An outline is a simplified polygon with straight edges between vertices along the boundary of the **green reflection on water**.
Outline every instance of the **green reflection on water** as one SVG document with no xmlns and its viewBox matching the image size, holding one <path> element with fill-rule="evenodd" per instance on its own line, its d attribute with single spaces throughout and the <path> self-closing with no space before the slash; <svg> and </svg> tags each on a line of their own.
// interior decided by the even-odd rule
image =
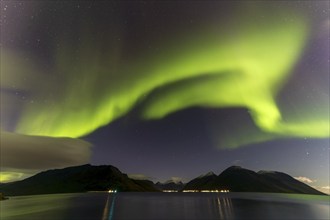
<svg viewBox="0 0 330 220">
<path fill-rule="evenodd" d="M 1 203 L 0 209 L 1 209 L 0 215 L 0 219 L 8 219 L 26 216 L 27 215 L 36 214 L 49 211 L 56 213 L 58 219 L 60 219 L 65 212 L 55 212 L 58 210 L 63 210 L 69 207 L 70 199 L 76 195 L 74 194 L 48 194 L 46 195 L 22 196 L 14 197 L 10 197 L 10 199 L 6 201 Z"/>
</svg>

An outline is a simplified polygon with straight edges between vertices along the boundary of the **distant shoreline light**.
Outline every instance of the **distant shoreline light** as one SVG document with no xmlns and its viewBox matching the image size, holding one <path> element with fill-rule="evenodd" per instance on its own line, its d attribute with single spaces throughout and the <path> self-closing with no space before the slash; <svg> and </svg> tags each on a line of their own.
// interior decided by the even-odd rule
<svg viewBox="0 0 330 220">
<path fill-rule="evenodd" d="M 188 192 L 192 192 L 196 193 L 196 192 L 211 193 L 227 193 L 231 191 L 228 190 L 183 190 L 182 192 L 186 193 Z M 180 192 L 177 190 L 164 190 L 161 192 Z"/>
<path fill-rule="evenodd" d="M 178 190 L 164 190 L 161 192 L 170 192 L 168 193 L 174 192 L 178 192 Z"/>
</svg>

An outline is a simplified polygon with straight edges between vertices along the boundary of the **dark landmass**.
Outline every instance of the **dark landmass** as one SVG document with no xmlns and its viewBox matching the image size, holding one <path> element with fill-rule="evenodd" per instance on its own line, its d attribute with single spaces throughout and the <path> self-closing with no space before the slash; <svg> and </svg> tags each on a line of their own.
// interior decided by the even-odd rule
<svg viewBox="0 0 330 220">
<path fill-rule="evenodd" d="M 3 200 L 9 199 L 6 197 L 1 193 L 0 194 L 0 201 Z"/>
<path fill-rule="evenodd" d="M 209 172 L 209 173 L 200 176 L 194 179 L 187 183 L 183 189 L 184 190 L 195 190 L 212 189 L 207 187 L 211 187 L 210 185 L 214 182 L 217 177 L 213 172 Z"/>
<path fill-rule="evenodd" d="M 23 180 L 0 185 L 0 191 L 7 196 L 29 195 L 38 194 L 65 193 L 117 190 L 119 192 L 158 192 L 164 190 L 174 190 L 178 191 L 189 190 L 228 190 L 231 192 L 262 192 L 285 193 L 292 193 L 326 195 L 284 173 L 273 171 L 262 171 L 256 172 L 236 166 L 229 167 L 218 176 L 211 172 L 196 178 L 185 184 L 181 182 L 177 183 L 169 181 L 165 183 L 154 183 L 148 180 L 139 180 L 131 179 L 117 168 L 111 165 L 93 166 L 88 164 L 85 165 L 45 171 Z"/>
<path fill-rule="evenodd" d="M 231 192 L 262 192 L 285 193 L 311 194 L 320 195 L 327 195 L 295 179 L 287 174 L 279 172 L 273 171 L 262 171 L 256 172 L 237 166 L 232 166 L 223 171 L 220 175 L 207 175 L 196 178 L 187 183 L 183 190 L 228 190 Z"/>
<path fill-rule="evenodd" d="M 154 183 L 152 181 L 148 180 L 141 180 L 131 179 L 133 182 L 142 188 L 144 192 L 156 192 L 160 191 L 160 190 L 156 188 Z"/>
<path fill-rule="evenodd" d="M 10 183 L 0 186 L 0 191 L 9 196 L 18 195 L 46 194 L 57 193 L 68 193 L 94 191 L 107 191 L 111 189 L 113 190 L 130 192 L 131 191 L 139 192 L 152 191 L 159 191 L 150 182 L 133 180 L 129 178 L 126 174 L 121 173 L 118 168 L 110 165 L 94 166 L 88 164 L 85 165 L 45 171 L 23 180 Z"/>
</svg>

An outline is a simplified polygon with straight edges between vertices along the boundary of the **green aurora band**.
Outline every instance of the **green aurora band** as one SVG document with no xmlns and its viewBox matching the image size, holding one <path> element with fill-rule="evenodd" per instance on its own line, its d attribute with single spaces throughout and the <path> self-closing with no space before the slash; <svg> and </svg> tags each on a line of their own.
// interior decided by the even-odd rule
<svg viewBox="0 0 330 220">
<path fill-rule="evenodd" d="M 61 49 L 55 52 L 57 77 L 50 79 L 48 85 L 41 85 L 36 90 L 35 100 L 52 100 L 47 103 L 41 102 L 27 103 L 23 110 L 15 132 L 25 134 L 58 137 L 79 137 L 84 136 L 126 114 L 138 104 L 142 106 L 142 116 L 146 119 L 159 119 L 179 110 L 195 106 L 220 108 L 233 107 L 247 108 L 254 122 L 259 129 L 273 137 L 307 137 L 320 138 L 329 137 L 329 118 L 325 115 L 308 118 L 304 121 L 286 122 L 277 103 L 276 97 L 289 78 L 292 69 L 302 53 L 309 34 L 308 20 L 304 16 L 294 15 L 290 11 L 292 19 L 288 21 L 278 19 L 281 15 L 263 13 L 264 18 L 261 22 L 256 15 L 249 13 L 237 17 L 229 23 L 230 29 L 221 28 L 222 23 L 216 21 L 207 25 L 203 25 L 197 30 L 182 31 L 164 41 L 151 41 L 153 49 L 136 52 L 136 56 L 123 62 L 119 60 L 123 46 L 110 37 L 106 46 L 93 35 L 87 33 L 79 45 L 63 41 Z"/>
</svg>

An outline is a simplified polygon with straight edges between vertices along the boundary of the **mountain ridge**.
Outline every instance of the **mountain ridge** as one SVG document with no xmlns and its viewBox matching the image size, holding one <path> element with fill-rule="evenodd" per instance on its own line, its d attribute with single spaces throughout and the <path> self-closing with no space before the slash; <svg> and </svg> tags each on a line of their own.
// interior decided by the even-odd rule
<svg viewBox="0 0 330 220">
<path fill-rule="evenodd" d="M 215 190 L 219 189 L 228 190 L 232 192 L 263 192 L 286 193 L 295 193 L 308 194 L 327 195 L 295 179 L 289 175 L 285 173 L 276 171 L 266 171 L 262 170 L 257 172 L 243 168 L 239 166 L 231 166 L 226 169 L 217 176 L 215 175 L 210 178 L 208 177 L 198 177 L 194 179 L 187 183 L 183 190 Z"/>
<path fill-rule="evenodd" d="M 165 190 L 173 190 L 181 192 L 187 190 L 199 191 L 204 190 L 228 190 L 231 192 L 262 192 L 285 193 L 297 193 L 306 194 L 327 195 L 295 179 L 286 173 L 275 171 L 264 171 L 262 170 L 257 172 L 243 168 L 239 166 L 230 166 L 218 175 L 211 172 L 197 177 L 185 184 L 172 182 L 161 183 L 157 182 L 156 184 L 149 180 L 138 180 L 129 178 L 127 174 L 121 172 L 118 168 L 111 165 L 102 165 L 96 166 L 88 164 L 78 166 L 70 167 L 59 169 L 53 169 L 44 171 L 23 180 L 4 184 L 0 184 L 0 192 L 7 196 L 42 194 L 83 192 L 116 190 L 122 192 L 159 192 Z"/>
</svg>

